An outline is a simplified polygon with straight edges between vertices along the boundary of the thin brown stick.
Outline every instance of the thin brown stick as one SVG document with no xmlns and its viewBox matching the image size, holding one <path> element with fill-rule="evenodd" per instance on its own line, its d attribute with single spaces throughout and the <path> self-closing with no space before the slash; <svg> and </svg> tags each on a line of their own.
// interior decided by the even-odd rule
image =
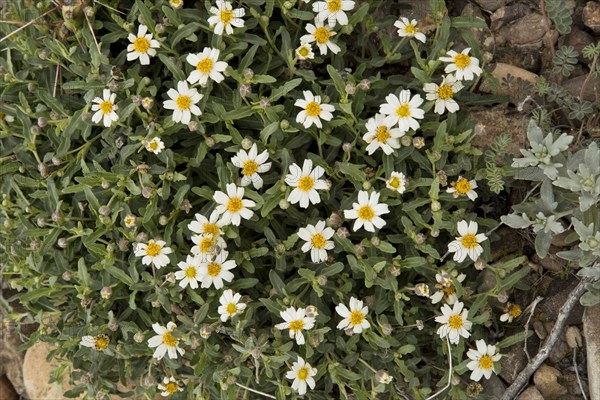
<svg viewBox="0 0 600 400">
<path fill-rule="evenodd" d="M 556 56 L 556 52 L 552 38 L 552 37 L 549 33 L 552 27 L 552 25 L 548 16 L 545 9 L 545 0 L 540 0 L 540 10 L 544 19 L 544 23 L 548 29 L 548 42 L 550 46 L 552 57 Z"/>
<path fill-rule="evenodd" d="M 592 63 L 590 67 L 590 70 L 584 81 L 582 85 L 579 94 L 579 98 L 581 104 L 583 101 L 583 97 L 585 90 L 586 87 L 592 75 L 595 71 L 596 69 L 596 65 L 598 60 L 598 56 L 596 54 L 593 59 Z"/>
<path fill-rule="evenodd" d="M 549 335 L 538 353 L 518 375 L 512 384 L 508 388 L 502 396 L 500 400 L 512 400 L 516 398 L 521 389 L 529 380 L 532 375 L 549 355 L 551 350 L 555 345 L 561 334 L 565 325 L 567 318 L 579 299 L 586 289 L 586 285 L 590 280 L 583 278 L 571 292 L 560 311 L 558 315 L 555 323 Z"/>
<path fill-rule="evenodd" d="M 0 43 L 17 33 L 31 25 L 35 23 L 37 20 L 42 18 L 59 8 L 59 6 L 57 6 L 53 8 L 42 14 L 31 21 L 20 27 L 19 28 L 0 39 Z"/>
<path fill-rule="evenodd" d="M 29 22 L 19 21 L 14 21 L 0 20 L 0 24 L 1 23 L 16 25 L 22 25 L 29 24 Z M 39 22 L 37 23 L 32 24 L 34 25 L 53 26 L 61 26 L 61 24 L 55 23 L 49 23 Z"/>
</svg>

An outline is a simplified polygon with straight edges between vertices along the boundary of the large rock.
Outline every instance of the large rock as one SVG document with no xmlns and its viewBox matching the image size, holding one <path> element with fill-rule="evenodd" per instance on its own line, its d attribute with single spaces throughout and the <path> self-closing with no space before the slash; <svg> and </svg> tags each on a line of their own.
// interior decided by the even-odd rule
<svg viewBox="0 0 600 400">
<path fill-rule="evenodd" d="M 522 17 L 510 24 L 499 29 L 496 36 L 497 44 L 502 45 L 508 43 L 513 46 L 523 46 L 540 48 L 544 43 L 544 39 L 549 30 L 541 14 L 532 13 Z"/>
<path fill-rule="evenodd" d="M 476 3 L 484 9 L 490 11 L 494 11 L 501 7 L 506 5 L 513 1 L 514 0 L 475 0 Z"/>
<path fill-rule="evenodd" d="M 586 86 L 582 96 L 584 100 L 591 101 L 597 101 L 600 97 L 600 79 L 596 78 L 590 78 Z M 581 88 L 583 84 L 586 79 L 586 75 L 582 75 L 568 80 L 562 83 L 563 88 L 570 94 L 575 97 L 579 97 Z"/>
<path fill-rule="evenodd" d="M 502 7 L 495 11 L 490 17 L 490 29 L 494 30 L 494 31 L 520 18 L 525 15 L 529 14 L 531 10 L 529 4 L 518 3 L 503 7 Z"/>
<path fill-rule="evenodd" d="M 516 400 L 544 400 L 544 398 L 538 389 L 534 386 L 530 386 L 522 392 L 517 398 Z"/>
<path fill-rule="evenodd" d="M 478 111 L 474 111 L 469 114 L 469 118 L 476 123 L 475 129 L 475 133 L 472 139 L 472 144 L 478 148 L 483 149 L 489 146 L 497 135 L 507 134 L 511 135 L 512 139 L 508 149 L 508 153 L 513 156 L 522 156 L 519 149 L 526 145 L 526 130 L 527 128 L 525 120 L 520 116 L 512 114 L 508 114 L 500 107 Z"/>
<path fill-rule="evenodd" d="M 23 382 L 22 368 L 24 353 L 17 351 L 17 347 L 20 345 L 20 341 L 15 333 L 7 330 L 3 339 L 5 340 L 0 340 L 0 376 L 5 375 L 7 379 L 11 382 L 13 389 L 20 395 L 25 395 L 25 390 Z"/>
<path fill-rule="evenodd" d="M 586 345 L 588 380 L 591 400 L 596 400 L 600 399 L 600 314 L 600 304 L 593 305 L 595 306 L 585 308 L 583 320 L 583 329 Z"/>
<path fill-rule="evenodd" d="M 486 68 L 495 80 L 488 79 L 484 79 L 479 89 L 483 92 L 509 96 L 512 102 L 516 104 L 522 101 L 533 92 L 532 86 L 538 78 L 538 75 L 513 65 L 502 63 L 496 63 Z"/>
<path fill-rule="evenodd" d="M 591 60 L 583 56 L 582 52 L 583 48 L 590 44 L 594 43 L 594 38 L 588 33 L 580 29 L 573 25 L 571 32 L 565 37 L 565 45 L 573 47 L 578 54 L 578 59 L 581 63 L 588 64 L 592 61 Z"/>
<path fill-rule="evenodd" d="M 542 364 L 538 370 L 534 374 L 534 382 L 536 387 L 542 395 L 545 400 L 553 400 L 567 394 L 567 388 L 558 382 L 558 378 L 561 376 L 561 372 L 556 369 L 545 364 Z"/>
<path fill-rule="evenodd" d="M 18 400 L 19 396 L 6 376 L 5 375 L 0 377 L 0 399 L 5 400 Z"/>
<path fill-rule="evenodd" d="M 592 30 L 597 33 L 600 32 L 600 3 L 596 1 L 588 1 L 583 9 L 583 23 Z"/>
<path fill-rule="evenodd" d="M 577 278 L 573 278 L 569 280 L 554 280 L 548 288 L 545 299 L 539 303 L 536 309 L 537 313 L 538 319 L 544 322 L 552 322 L 556 321 L 558 314 L 562 308 L 570 293 L 579 282 Z M 583 314 L 584 307 L 581 304 L 577 303 L 569 315 L 566 320 L 566 325 L 577 325 L 581 323 Z"/>
<path fill-rule="evenodd" d="M 64 392 L 72 388 L 68 382 L 68 374 L 64 374 L 62 384 L 53 383 L 49 383 L 50 376 L 52 368 L 59 364 L 55 361 L 49 362 L 46 360 L 51 349 L 51 346 L 43 342 L 37 342 L 31 347 L 26 352 L 23 364 L 23 374 L 25 389 L 30 400 L 66 400 L 67 398 L 63 396 Z"/>
</svg>

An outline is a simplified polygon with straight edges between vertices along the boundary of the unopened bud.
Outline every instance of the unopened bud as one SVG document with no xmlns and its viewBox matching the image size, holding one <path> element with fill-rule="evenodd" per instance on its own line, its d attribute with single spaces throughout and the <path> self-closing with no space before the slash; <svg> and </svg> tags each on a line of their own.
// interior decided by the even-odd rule
<svg viewBox="0 0 600 400">
<path fill-rule="evenodd" d="M 430 289 L 428 285 L 424 283 L 419 283 L 415 285 L 414 290 L 414 291 L 417 296 L 425 297 L 429 297 L 430 295 Z"/>
<path fill-rule="evenodd" d="M 46 221 L 45 218 L 41 217 L 38 217 L 36 221 L 37 226 L 41 228 L 42 228 L 46 225 Z"/>
<path fill-rule="evenodd" d="M 345 238 L 349 237 L 350 233 L 348 229 L 345 227 L 341 227 L 337 229 L 336 234 L 337 236 L 341 238 Z"/>
<path fill-rule="evenodd" d="M 205 140 L 205 145 L 206 143 L 207 147 L 212 148 L 216 143 L 215 139 L 211 137 L 207 137 Z"/>
<path fill-rule="evenodd" d="M 122 137 L 117 137 L 119 138 L 115 139 L 115 145 L 117 149 L 121 149 L 125 143 L 125 139 Z"/>
<path fill-rule="evenodd" d="M 439 236 L 440 232 L 438 229 L 433 229 L 435 230 L 430 231 L 430 236 L 435 238 Z"/>
<path fill-rule="evenodd" d="M 64 271 L 62 275 L 62 279 L 68 282 L 69 281 L 72 279 L 72 275 L 71 271 Z"/>
<path fill-rule="evenodd" d="M 114 320 L 110 320 L 108 324 L 108 329 L 112 331 L 116 331 L 117 330 L 119 326 L 117 321 Z"/>
<path fill-rule="evenodd" d="M 336 212 L 333 212 L 326 221 L 328 226 L 333 228 L 336 229 L 341 226 L 342 222 L 342 219 L 340 214 Z"/>
<path fill-rule="evenodd" d="M 118 241 L 118 246 L 119 250 L 123 252 L 127 252 L 129 249 L 129 244 L 130 244 L 129 240 L 122 238 Z"/>
<path fill-rule="evenodd" d="M 140 232 L 136 237 L 136 242 L 141 243 L 146 243 L 148 240 L 148 235 L 144 232 Z"/>
<path fill-rule="evenodd" d="M 68 240 L 65 238 L 59 238 L 57 242 L 58 247 L 59 247 L 64 249 L 68 247 Z"/>
<path fill-rule="evenodd" d="M 386 323 L 384 324 L 382 324 L 381 329 L 382 327 L 382 332 L 385 336 L 389 336 L 391 335 L 393 331 L 393 327 L 390 324 Z"/>
<path fill-rule="evenodd" d="M 326 285 L 328 280 L 326 275 L 320 275 L 317 277 L 317 281 L 320 286 L 324 286 Z"/>
<path fill-rule="evenodd" d="M 53 212 L 51 216 L 52 221 L 58 223 L 63 221 L 63 215 L 58 212 Z"/>
<path fill-rule="evenodd" d="M 392 382 L 393 381 L 393 377 L 383 370 L 378 370 L 375 375 L 375 378 L 377 382 L 384 384 L 388 384 Z"/>
<path fill-rule="evenodd" d="M 499 293 L 498 292 L 497 299 L 500 303 L 505 303 L 508 301 L 509 297 L 508 293 L 505 291 L 503 291 Z"/>
<path fill-rule="evenodd" d="M 400 138 L 400 142 L 402 146 L 406 147 L 411 146 L 411 145 L 413 142 L 411 137 L 409 136 L 403 136 Z"/>
<path fill-rule="evenodd" d="M 141 106 L 142 104 L 143 98 L 141 96 L 137 95 L 133 95 L 131 98 L 133 104 L 137 106 Z"/>
<path fill-rule="evenodd" d="M 34 82 L 29 82 L 27 86 L 28 93 L 29 92 L 31 93 L 35 92 L 38 88 L 37 84 Z"/>
<path fill-rule="evenodd" d="M 486 265 L 485 261 L 480 258 L 479 258 L 475 261 L 474 265 L 475 269 L 480 270 L 480 271 L 485 269 Z"/>
<path fill-rule="evenodd" d="M 200 336 L 204 339 L 208 339 L 211 335 L 212 332 L 211 331 L 210 327 L 206 325 L 205 325 L 201 327 L 199 332 Z"/>
<path fill-rule="evenodd" d="M 281 243 L 275 247 L 275 249 L 276 253 L 283 254 L 286 250 L 285 245 Z"/>
<path fill-rule="evenodd" d="M 401 269 L 397 266 L 393 265 L 390 269 L 390 273 L 394 276 L 396 277 L 400 275 L 401 273 Z"/>
<path fill-rule="evenodd" d="M 368 181 L 364 181 L 362 184 L 362 188 L 365 190 L 369 190 L 372 186 L 370 182 Z"/>
<path fill-rule="evenodd" d="M 159 224 L 163 226 L 167 225 L 168 221 L 168 217 L 164 215 L 161 215 L 159 218 Z"/>
<path fill-rule="evenodd" d="M 244 150 L 248 150 L 252 147 L 253 143 L 251 139 L 247 138 L 244 138 L 241 143 L 241 145 Z"/>
<path fill-rule="evenodd" d="M 254 72 L 253 70 L 249 68 L 245 68 L 242 73 L 244 78 L 247 80 L 251 80 L 254 76 Z"/>
<path fill-rule="evenodd" d="M 350 152 L 352 150 L 353 146 L 351 143 L 344 143 L 342 147 L 343 151 L 346 153 Z"/>
<path fill-rule="evenodd" d="M 157 34 L 161 34 L 165 32 L 165 26 L 162 24 L 156 24 L 155 26 L 155 30 Z"/>
<path fill-rule="evenodd" d="M 360 255 L 364 254 L 364 250 L 365 250 L 363 246 L 359 244 L 357 244 L 354 246 L 356 254 Z"/>
<path fill-rule="evenodd" d="M 37 121 L 38 126 L 42 128 L 46 126 L 47 126 L 48 122 L 46 118 L 44 117 L 39 117 Z"/>
<path fill-rule="evenodd" d="M 242 98 L 246 97 L 252 93 L 252 89 L 250 84 L 245 83 L 241 85 L 240 84 L 239 92 Z"/>
<path fill-rule="evenodd" d="M 364 79 L 359 82 L 358 87 L 359 88 L 364 91 L 366 91 L 370 89 L 371 82 L 367 79 Z"/>
<path fill-rule="evenodd" d="M 149 187 L 143 187 L 142 192 L 143 197 L 146 198 L 150 198 L 152 197 L 154 192 L 153 188 Z"/>
<path fill-rule="evenodd" d="M 176 278 L 174 273 L 173 272 L 169 272 L 165 277 L 165 281 L 169 282 L 170 283 L 174 283 L 176 282 Z"/>
<path fill-rule="evenodd" d="M 117 92 L 119 89 L 119 85 L 117 81 L 113 80 L 109 82 L 108 87 L 111 92 Z"/>
<path fill-rule="evenodd" d="M 137 343 L 142 343 L 144 340 L 144 334 L 141 332 L 135 332 L 137 333 L 133 336 L 133 340 Z"/>
<path fill-rule="evenodd" d="M 424 147 L 425 145 L 425 141 L 423 137 L 414 137 L 413 140 L 413 145 L 416 149 L 420 149 Z"/>
<path fill-rule="evenodd" d="M 264 109 L 270 107 L 270 102 L 268 98 L 262 98 L 259 102 L 259 106 Z"/>
<path fill-rule="evenodd" d="M 154 99 L 153 99 L 149 97 L 146 97 L 142 99 L 142 105 L 144 109 L 149 110 L 153 107 L 154 103 Z"/>
<path fill-rule="evenodd" d="M 279 125 L 281 130 L 286 130 L 288 129 L 290 125 L 288 120 L 286 119 L 282 119 L 284 120 L 281 120 Z"/>
<path fill-rule="evenodd" d="M 423 330 L 424 328 L 424 322 L 421 320 L 416 320 L 416 326 L 419 331 Z"/>
<path fill-rule="evenodd" d="M 347 93 L 350 95 L 354 95 L 356 91 L 356 87 L 354 84 L 350 83 L 348 83 L 347 85 L 346 83 L 345 89 L 346 93 Z"/>
<path fill-rule="evenodd" d="M 308 305 L 305 310 L 306 314 L 307 317 L 312 318 L 313 318 L 319 315 L 317 307 L 313 305 Z"/>
<path fill-rule="evenodd" d="M 414 238 L 415 243 L 419 244 L 423 244 L 424 243 L 426 239 L 426 235 L 422 233 L 419 233 L 415 235 L 415 240 Z"/>
<path fill-rule="evenodd" d="M 439 201 L 435 200 L 431 202 L 431 210 L 435 212 L 440 211 L 441 209 L 441 203 Z"/>
<path fill-rule="evenodd" d="M 376 247 L 380 245 L 381 241 L 379 237 L 377 236 L 373 236 L 370 241 L 371 241 L 371 244 Z"/>
<path fill-rule="evenodd" d="M 110 209 L 108 206 L 102 205 L 104 206 L 100 206 L 99 211 L 98 209 L 99 214 L 103 216 L 107 216 L 109 215 L 111 210 Z"/>
<path fill-rule="evenodd" d="M 285 210 L 289 208 L 290 204 L 286 199 L 281 199 L 279 202 L 279 207 L 283 210 Z"/>
</svg>

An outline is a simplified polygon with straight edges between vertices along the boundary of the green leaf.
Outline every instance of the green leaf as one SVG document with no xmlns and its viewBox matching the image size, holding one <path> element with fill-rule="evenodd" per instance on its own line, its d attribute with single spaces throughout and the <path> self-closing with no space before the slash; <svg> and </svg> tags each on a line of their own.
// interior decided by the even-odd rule
<svg viewBox="0 0 600 400">
<path fill-rule="evenodd" d="M 155 30 L 155 24 L 154 19 L 150 11 L 143 1 L 144 0 L 135 0 L 135 3 L 144 20 L 144 24 L 148 26 L 150 28 L 150 32 Z"/>
<path fill-rule="evenodd" d="M 104 266 L 104 270 L 105 270 L 111 275 L 120 281 L 128 286 L 132 286 L 134 283 L 133 279 L 126 273 L 122 270 L 114 266 Z"/>
<path fill-rule="evenodd" d="M 283 85 L 273 90 L 269 100 L 272 102 L 274 102 L 278 100 L 294 89 L 302 83 L 302 79 L 297 78 L 291 80 L 287 82 Z"/>
<path fill-rule="evenodd" d="M 529 330 L 526 334 L 526 332 L 520 332 L 504 339 L 500 342 L 495 345 L 500 349 L 506 348 L 516 344 L 522 342 L 526 339 L 524 338 L 528 338 L 533 334 L 533 330 Z"/>
<path fill-rule="evenodd" d="M 328 73 L 332 79 L 334 83 L 336 90 L 340 96 L 344 96 L 345 94 L 345 84 L 341 76 L 337 70 L 330 64 L 328 64 L 326 68 Z"/>
<path fill-rule="evenodd" d="M 173 75 L 174 78 L 179 81 L 183 81 L 187 78 L 186 77 L 182 69 L 177 67 L 171 59 L 166 55 L 162 53 L 159 53 L 158 56 L 161 61 Z"/>
</svg>

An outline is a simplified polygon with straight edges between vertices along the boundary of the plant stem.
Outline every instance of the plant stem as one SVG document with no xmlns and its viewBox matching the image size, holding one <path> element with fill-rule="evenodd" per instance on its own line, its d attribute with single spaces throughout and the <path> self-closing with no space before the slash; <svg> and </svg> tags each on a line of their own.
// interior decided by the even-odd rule
<svg viewBox="0 0 600 400">
<path fill-rule="evenodd" d="M 580 90 L 579 95 L 579 100 L 581 104 L 583 101 L 583 97 L 585 90 L 586 87 L 592 75 L 596 69 L 596 65 L 598 60 L 598 55 L 595 55 L 593 59 L 592 63 L 590 67 L 590 70 L 583 83 Z"/>
</svg>

